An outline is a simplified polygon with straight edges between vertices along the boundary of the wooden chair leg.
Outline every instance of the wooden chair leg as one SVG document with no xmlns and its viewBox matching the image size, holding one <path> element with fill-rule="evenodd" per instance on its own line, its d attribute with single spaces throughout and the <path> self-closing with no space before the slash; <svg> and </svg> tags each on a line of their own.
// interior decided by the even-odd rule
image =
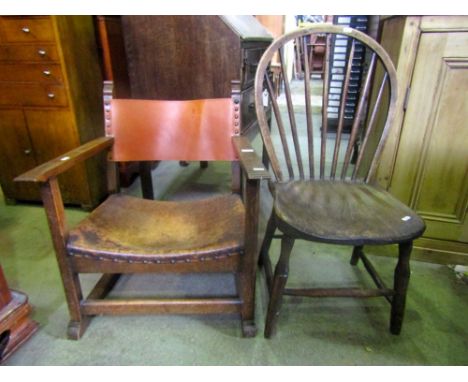
<svg viewBox="0 0 468 382">
<path fill-rule="evenodd" d="M 154 198 L 154 194 L 152 180 L 152 162 L 148 161 L 139 162 L 139 167 L 140 179 L 143 197 L 144 199 L 153 200 Z"/>
<path fill-rule="evenodd" d="M 275 326 L 280 310 L 284 289 L 287 281 L 289 268 L 289 259 L 295 240 L 285 235 L 281 242 L 281 252 L 279 260 L 276 266 L 275 271 L 268 309 L 264 334 L 265 338 L 270 338 Z"/>
<path fill-rule="evenodd" d="M 363 246 L 355 246 L 353 250 L 352 256 L 350 262 L 350 264 L 354 266 L 358 264 L 359 259 L 363 249 Z"/>
<path fill-rule="evenodd" d="M 272 271 L 271 262 L 269 256 L 269 251 L 273 238 L 273 236 L 276 230 L 275 218 L 274 217 L 274 213 L 273 211 L 267 224 L 266 230 L 262 245 L 260 251 L 258 262 L 259 267 L 264 266 L 267 285 L 269 292 L 271 292 L 272 282 Z"/>
<path fill-rule="evenodd" d="M 258 260 L 258 220 L 260 204 L 259 194 L 260 186 L 260 182 L 257 178 L 253 180 L 246 180 L 243 189 L 243 195 L 246 213 L 245 218 L 245 242 L 244 255 L 242 259 L 240 273 L 238 277 L 238 288 L 242 302 L 241 316 L 242 322 L 242 331 L 244 337 L 254 337 L 258 331 L 255 322 L 255 294 L 257 266 Z"/>
<path fill-rule="evenodd" d="M 73 271 L 68 258 L 65 239 L 66 235 L 66 219 L 63 203 L 57 178 L 53 177 L 45 183 L 41 185 L 41 194 L 46 213 L 47 218 L 56 255 L 70 316 L 70 321 L 67 334 L 70 339 L 79 339 L 84 332 L 89 322 L 90 317 L 84 316 L 81 311 L 82 292 L 78 274 Z"/>
<path fill-rule="evenodd" d="M 237 281 L 239 293 L 241 297 L 243 306 L 242 305 L 241 313 L 242 333 L 243 337 L 248 338 L 255 337 L 257 333 L 257 328 L 254 317 L 255 313 L 255 277 L 251 274 L 247 273 L 239 276 Z"/>
<path fill-rule="evenodd" d="M 83 315 L 80 309 L 80 304 L 83 298 L 79 276 L 70 270 L 67 273 L 71 276 L 67 277 L 64 277 L 64 272 L 62 268 L 62 279 L 67 303 L 69 309 L 70 319 L 67 330 L 67 337 L 70 339 L 77 340 L 81 338 L 89 324 L 91 317 Z"/>
<path fill-rule="evenodd" d="M 397 265 L 395 269 L 394 278 L 394 291 L 395 293 L 392 300 L 390 327 L 390 332 L 396 335 L 400 334 L 404 315 L 406 296 L 410 275 L 410 266 L 409 262 L 412 249 L 412 241 L 399 244 L 399 257 Z"/>
</svg>

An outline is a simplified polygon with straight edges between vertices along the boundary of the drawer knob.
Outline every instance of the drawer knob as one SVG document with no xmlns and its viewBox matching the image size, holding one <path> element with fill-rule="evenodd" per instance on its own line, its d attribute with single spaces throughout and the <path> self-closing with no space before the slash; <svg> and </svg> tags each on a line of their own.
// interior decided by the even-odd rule
<svg viewBox="0 0 468 382">
<path fill-rule="evenodd" d="M 48 76 L 47 77 L 51 75 L 51 71 L 49 70 L 45 70 L 42 72 L 44 76 Z"/>
<path fill-rule="evenodd" d="M 28 27 L 24 27 L 20 30 L 22 30 L 22 32 L 26 33 L 30 33 L 30 28 Z"/>
<path fill-rule="evenodd" d="M 55 94 L 51 92 L 47 94 L 47 95 L 49 99 L 54 99 L 55 98 Z"/>
<path fill-rule="evenodd" d="M 39 49 L 37 52 L 39 56 L 44 57 L 46 55 L 46 51 L 43 49 Z"/>
<path fill-rule="evenodd" d="M 24 152 L 25 155 L 30 155 L 32 152 L 32 150 L 30 149 L 25 149 Z"/>
</svg>

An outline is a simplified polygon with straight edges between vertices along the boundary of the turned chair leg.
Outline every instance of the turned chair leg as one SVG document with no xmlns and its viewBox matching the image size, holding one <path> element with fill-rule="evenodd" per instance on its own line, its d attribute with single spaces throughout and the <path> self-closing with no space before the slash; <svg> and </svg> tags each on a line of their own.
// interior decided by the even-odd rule
<svg viewBox="0 0 468 382">
<path fill-rule="evenodd" d="M 265 234 L 260 251 L 260 257 L 259 255 L 258 265 L 261 266 L 265 264 L 265 261 L 268 256 L 268 254 L 273 238 L 273 236 L 276 230 L 275 218 L 274 217 L 274 212 L 272 212 L 268 221 L 266 229 Z"/>
<path fill-rule="evenodd" d="M 363 250 L 363 246 L 355 246 L 353 250 L 352 256 L 350 262 L 350 264 L 354 266 L 357 265 L 361 254 Z"/>
<path fill-rule="evenodd" d="M 274 215 L 273 211 L 268 221 L 264 238 L 260 251 L 258 262 L 258 266 L 264 268 L 267 286 L 269 292 L 271 292 L 272 284 L 272 269 L 271 262 L 269 256 L 269 252 L 275 231 L 276 231 L 276 227 Z"/>
<path fill-rule="evenodd" d="M 287 236 L 284 236 L 281 242 L 281 254 L 275 269 L 272 288 L 270 294 L 270 298 L 266 320 L 266 324 L 264 334 L 265 338 L 270 338 L 274 329 L 279 313 L 283 296 L 284 289 L 287 281 L 289 268 L 289 259 L 295 240 Z"/>
<path fill-rule="evenodd" d="M 397 265 L 395 269 L 394 278 L 394 291 L 395 293 L 392 300 L 390 328 L 390 332 L 396 335 L 400 334 L 402 326 L 404 315 L 406 296 L 410 275 L 410 266 L 409 262 L 412 249 L 412 241 L 399 244 L 399 257 Z"/>
</svg>

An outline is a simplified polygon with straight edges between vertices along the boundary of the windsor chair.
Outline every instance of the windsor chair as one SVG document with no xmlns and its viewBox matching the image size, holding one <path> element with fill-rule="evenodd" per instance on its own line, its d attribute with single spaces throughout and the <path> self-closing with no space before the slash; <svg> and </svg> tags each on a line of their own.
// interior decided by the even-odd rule
<svg viewBox="0 0 468 382">
<path fill-rule="evenodd" d="M 236 81 L 230 98 L 176 101 L 121 99 L 112 99 L 111 83 L 107 83 L 104 90 L 105 136 L 89 142 L 20 176 L 16 180 L 40 183 L 42 196 L 50 228 L 70 314 L 68 338 L 79 339 L 86 329 L 92 316 L 103 314 L 131 314 L 154 313 L 191 314 L 240 313 L 243 336 L 254 336 L 256 331 L 254 317 L 255 278 L 258 252 L 257 243 L 258 192 L 260 179 L 269 177 L 246 138 L 239 136 L 240 83 Z M 155 160 L 176 160 L 231 161 L 233 172 L 233 192 L 197 200 L 173 201 L 157 201 L 134 197 L 118 193 L 116 163 L 123 161 L 150 161 Z M 225 296 L 208 296 L 189 298 L 106 298 L 122 274 L 161 273 L 216 273 L 234 273 L 237 283 L 236 294 Z M 88 158 L 109 149 L 108 178 L 111 195 L 88 216 L 72 229 L 67 229 L 57 175 Z M 99 273 L 104 274 L 89 295 L 84 299 L 79 277 L 83 273 Z"/>
<path fill-rule="evenodd" d="M 259 262 L 264 266 L 269 293 L 269 302 L 264 335 L 268 338 L 274 331 L 284 295 L 319 297 L 363 297 L 384 296 L 391 305 L 390 332 L 397 335 L 401 332 L 409 274 L 409 261 L 413 240 L 423 233 L 426 225 L 418 215 L 376 184 L 375 173 L 383 147 L 394 117 L 397 88 L 396 72 L 390 58 L 381 46 L 368 36 L 356 30 L 328 24 L 318 24 L 282 35 L 271 44 L 260 61 L 255 78 L 257 116 L 268 159 L 267 163 L 274 175 L 269 184 L 273 199 L 273 207 L 261 249 Z M 377 289 L 345 288 L 328 288 L 298 289 L 286 288 L 290 257 L 294 244 L 298 239 L 318 242 L 353 246 L 351 264 L 356 265 L 360 259 L 375 282 Z M 326 42 L 326 54 L 322 79 L 311 76 L 310 57 L 303 59 L 304 78 L 289 83 L 285 63 L 285 54 L 288 44 L 294 43 L 306 50 L 306 42 L 315 34 L 319 34 Z M 393 288 L 387 287 L 364 252 L 363 247 L 370 244 L 399 244 L 399 255 L 395 270 Z M 284 92 L 276 98 L 270 77 L 269 64 L 274 54 L 278 54 L 284 80 Z M 269 251 L 273 238 L 281 238 L 280 256 L 273 272 Z M 273 114 L 273 122 L 269 126 L 262 96 L 265 85 Z M 361 85 L 351 89 L 352 81 L 359 80 L 356 71 L 356 60 L 363 60 L 366 69 L 361 77 Z M 337 111 L 338 119 L 336 130 L 329 129 L 330 111 Z M 335 80 L 342 80 L 341 94 L 330 90 Z M 343 61 L 341 65 L 332 65 L 338 58 Z M 348 133 L 344 128 L 347 123 L 352 125 Z M 371 94 L 371 83 L 377 83 Z M 356 107 L 352 116 L 352 110 L 354 98 Z"/>
</svg>

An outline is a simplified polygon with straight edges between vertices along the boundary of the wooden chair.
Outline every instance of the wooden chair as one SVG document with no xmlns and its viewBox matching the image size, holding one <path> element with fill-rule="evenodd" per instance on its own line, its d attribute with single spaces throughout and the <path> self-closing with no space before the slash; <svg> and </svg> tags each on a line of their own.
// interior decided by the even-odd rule
<svg viewBox="0 0 468 382">
<path fill-rule="evenodd" d="M 43 200 L 62 278 L 71 319 L 68 328 L 68 338 L 78 339 L 82 336 L 92 316 L 103 314 L 133 314 L 152 313 L 191 314 L 240 313 L 244 337 L 255 335 L 254 311 L 255 279 L 257 256 L 257 225 L 259 180 L 270 176 L 255 155 L 246 138 L 239 136 L 239 119 L 240 85 L 235 82 L 231 98 L 179 101 L 111 99 L 111 84 L 107 82 L 104 99 L 105 125 L 106 136 L 89 142 L 20 176 L 16 180 L 40 183 Z M 116 163 L 122 161 L 150 161 L 154 160 L 217 160 L 232 161 L 234 193 L 193 201 L 157 201 L 118 194 Z M 237 295 L 199 298 L 135 299 L 105 298 L 113 287 L 121 274 L 154 273 L 205 273 L 220 272 L 235 273 L 237 281 Z M 108 184 L 112 194 L 85 219 L 72 229 L 67 229 L 57 176 L 73 166 L 105 150 L 110 150 L 108 158 Z M 83 273 L 103 273 L 102 277 L 87 298 L 83 297 L 79 276 Z"/>
<path fill-rule="evenodd" d="M 319 24 L 280 36 L 263 55 L 256 72 L 256 109 L 263 140 L 275 180 L 269 182 L 273 200 L 273 208 L 261 249 L 260 263 L 264 265 L 270 296 L 264 337 L 271 337 L 284 295 L 322 297 L 363 297 L 384 296 L 391 305 L 390 332 L 398 335 L 401 329 L 409 276 L 409 261 L 413 240 L 423 233 L 425 225 L 419 216 L 378 186 L 375 181 L 376 169 L 395 114 L 395 101 L 398 95 L 395 68 L 383 48 L 367 35 L 355 30 L 327 24 Z M 294 243 L 298 239 L 318 242 L 354 246 L 350 264 L 356 265 L 360 258 L 378 288 L 367 290 L 357 288 L 317 289 L 289 289 L 285 287 L 288 278 L 289 260 Z M 305 46 L 310 34 L 326 34 L 327 56 L 325 62 L 323 83 L 310 77 L 309 59 L 302 62 L 305 69 L 304 79 L 293 82 L 295 93 L 290 82 L 285 81 L 283 101 L 275 98 L 269 71 L 270 60 L 278 51 L 284 79 L 288 78 L 285 71 L 283 47 L 294 40 Z M 342 96 L 339 111 L 340 116 L 337 131 L 330 134 L 327 130 L 327 114 L 330 83 L 337 74 L 344 78 L 342 93 L 346 95 L 353 71 L 353 60 L 358 53 L 368 55 L 367 73 L 363 77 L 357 109 L 350 133 L 345 135 L 343 128 L 348 99 Z M 399 244 L 398 263 L 395 270 L 393 289 L 386 286 L 364 253 L 363 247 L 369 244 Z M 334 52 L 333 42 L 344 38 L 350 55 L 342 72 L 330 70 Z M 273 274 L 269 251 L 272 239 L 281 238 L 281 253 Z M 272 126 L 268 125 L 262 90 L 265 84 L 274 116 Z M 355 164 L 350 160 L 356 147 L 358 147 Z M 322 103 L 315 104 L 315 97 L 322 97 Z M 372 82 L 378 85 L 370 95 Z M 360 145 L 356 145 L 358 136 L 362 137 Z M 384 115 L 383 121 L 378 120 L 377 115 Z M 281 235 L 274 235 L 277 228 Z M 299 87 L 303 95 L 297 95 Z M 385 107 L 384 99 L 389 102 Z M 369 111 L 366 119 L 366 107 Z"/>
</svg>

